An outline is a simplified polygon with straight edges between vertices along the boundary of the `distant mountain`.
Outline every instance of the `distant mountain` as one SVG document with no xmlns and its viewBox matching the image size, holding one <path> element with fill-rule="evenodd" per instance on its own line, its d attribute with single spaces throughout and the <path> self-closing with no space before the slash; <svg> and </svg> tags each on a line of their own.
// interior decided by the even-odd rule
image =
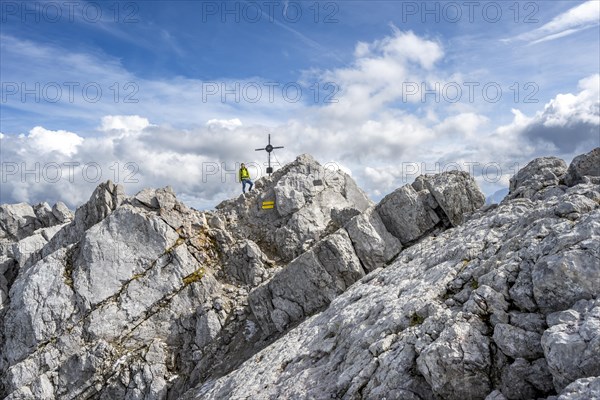
<svg viewBox="0 0 600 400">
<path fill-rule="evenodd" d="M 504 188 L 495 192 L 491 195 L 486 198 L 486 200 L 485 204 L 487 205 L 494 204 L 498 204 L 507 196 L 509 192 L 509 188 Z"/>
</svg>

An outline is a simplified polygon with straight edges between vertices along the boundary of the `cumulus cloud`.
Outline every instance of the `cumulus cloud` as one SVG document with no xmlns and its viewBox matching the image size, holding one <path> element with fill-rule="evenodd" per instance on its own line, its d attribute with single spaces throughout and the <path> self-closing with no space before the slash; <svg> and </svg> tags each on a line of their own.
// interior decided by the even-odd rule
<svg viewBox="0 0 600 400">
<path fill-rule="evenodd" d="M 444 55 L 443 48 L 438 42 L 419 37 L 411 31 L 401 31 L 393 26 L 393 34 L 380 40 L 376 40 L 371 43 L 359 42 L 356 46 L 354 54 L 356 58 L 350 67 L 336 69 L 322 73 L 322 81 L 334 82 L 341 90 L 336 102 L 329 105 L 323 109 L 324 116 L 332 118 L 346 118 L 352 120 L 368 118 L 376 114 L 386 106 L 395 101 L 401 100 L 405 88 L 402 82 L 426 82 L 433 67 Z"/>
<path fill-rule="evenodd" d="M 50 202 L 63 201 L 73 208 L 85 202 L 98 184 L 108 179 L 124 185 L 128 194 L 133 194 L 145 187 L 162 187 L 170 185 L 193 206 L 199 208 L 214 207 L 219 201 L 236 195 L 240 191 L 236 179 L 237 168 L 242 161 L 256 166 L 253 171 L 254 177 L 265 172 L 261 155 L 248 149 L 248 143 L 262 144 L 266 140 L 265 127 L 244 127 L 233 119 L 227 124 L 230 128 L 211 124 L 188 130 L 153 124 L 145 117 L 121 115 L 104 117 L 96 133 L 80 136 L 72 132 L 50 131 L 42 127 L 33 128 L 29 135 L 5 135 L 2 139 L 2 181 L 1 202 Z M 291 156 L 286 155 L 284 162 L 291 161 Z"/>
<path fill-rule="evenodd" d="M 54 131 L 46 129 L 40 126 L 35 126 L 29 133 L 27 140 L 34 151 L 38 154 L 47 154 L 51 152 L 57 152 L 65 156 L 69 157 L 73 155 L 77 152 L 77 148 L 83 143 L 83 138 L 75 133 L 62 130 Z"/>
<path fill-rule="evenodd" d="M 210 129 L 217 129 L 221 128 L 228 129 L 232 129 L 243 126 L 242 125 L 242 123 L 239 118 L 236 118 L 232 119 L 210 119 L 206 124 L 206 126 Z"/>
<path fill-rule="evenodd" d="M 567 36 L 585 29 L 597 26 L 600 22 L 599 16 L 600 14 L 600 3 L 596 0 L 590 0 L 572 8 L 557 16 L 547 23 L 536 29 L 519 35 L 513 38 L 504 39 L 505 43 L 518 40 L 527 42 L 534 44 L 556 39 Z"/>
<path fill-rule="evenodd" d="M 104 132 L 115 132 L 126 133 L 139 132 L 151 125 L 148 119 L 135 115 L 110 115 L 102 117 L 100 130 Z"/>
<path fill-rule="evenodd" d="M 524 136 L 533 141 L 541 141 L 552 145 L 562 154 L 574 152 L 579 149 L 600 145 L 600 75 L 596 74 L 579 81 L 579 93 L 575 94 L 570 93 L 564 94 L 559 94 L 534 116 L 528 119 L 521 117 L 521 128 Z"/>
<path fill-rule="evenodd" d="M 559 94 L 536 113 L 528 115 L 517 109 L 513 110 L 513 121 L 496 127 L 490 118 L 475 108 L 408 104 L 402 100 L 403 89 L 401 82 L 441 82 L 458 78 L 436 67 L 444 55 L 444 48 L 437 41 L 393 29 L 390 36 L 371 42 L 360 42 L 355 46 L 355 60 L 348 67 L 316 72 L 320 82 L 336 82 L 341 89 L 337 103 L 318 105 L 275 103 L 267 105 L 273 120 L 254 119 L 253 112 L 260 114 L 263 106 L 230 108 L 226 105 L 202 107 L 204 114 L 197 115 L 197 97 L 201 90 L 201 82 L 147 82 L 148 92 L 157 99 L 146 99 L 144 107 L 118 115 L 103 113 L 96 132 L 51 131 L 40 126 L 21 136 L 2 134 L 2 159 L 19 168 L 9 175 L 3 169 L 2 202 L 65 201 L 72 207 L 85 202 L 98 182 L 109 179 L 125 185 L 127 193 L 132 194 L 145 187 L 160 187 L 171 185 L 182 199 L 197 208 L 212 208 L 221 200 L 238 195 L 240 190 L 234 176 L 240 162 L 259 166 L 264 171 L 265 153 L 253 150 L 265 146 L 267 132 L 273 134 L 273 144 L 286 146 L 273 153 L 273 162 L 280 165 L 293 160 L 299 153 L 311 153 L 319 160 L 334 160 L 341 169 L 348 171 L 375 201 L 421 174 L 459 168 L 473 173 L 483 190 L 489 194 L 508 184 L 508 179 L 521 166 L 535 156 L 559 153 L 567 160 L 594 141 L 593 128 L 598 129 L 598 75 L 582 79 L 576 93 Z M 170 103 L 166 119 L 176 125 L 167 124 L 152 104 Z M 39 162 L 38 182 L 32 181 L 32 175 L 23 175 L 23 167 L 30 170 Z M 61 166 L 64 179 L 54 182 L 51 174 L 55 165 Z M 276 114 L 280 110 L 295 110 L 289 114 Z M 192 104 L 177 109 L 174 104 Z"/>
</svg>

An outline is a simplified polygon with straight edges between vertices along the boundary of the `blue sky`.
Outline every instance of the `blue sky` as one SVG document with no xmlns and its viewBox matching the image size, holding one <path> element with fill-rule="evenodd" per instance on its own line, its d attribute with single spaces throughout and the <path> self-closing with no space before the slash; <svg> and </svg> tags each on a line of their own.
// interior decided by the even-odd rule
<svg viewBox="0 0 600 400">
<path fill-rule="evenodd" d="M 599 145 L 599 2 L 591 1 L 452 2 L 370 1 L 310 1 L 292 2 L 178 1 L 22 2 L 2 1 L 0 12 L 0 83 L 0 153 L 3 165 L 0 202 L 64 201 L 72 207 L 85 200 L 98 182 L 86 175 L 91 164 L 99 180 L 111 178 L 124 184 L 129 194 L 147 186 L 158 187 L 170 185 L 194 207 L 208 208 L 240 191 L 225 171 L 240 162 L 265 161 L 253 149 L 263 146 L 268 131 L 285 149 L 277 153 L 277 161 L 287 163 L 300 153 L 309 152 L 322 162 L 332 162 L 350 173 L 374 200 L 414 178 L 414 165 L 425 173 L 456 165 L 469 167 L 487 195 L 506 186 L 514 169 L 539 155 L 556 155 L 567 159 Z M 51 179 L 50 170 L 61 174 L 61 179 Z M 421 88 L 434 90 L 423 98 Z M 499 172 L 491 178 L 489 165 Z M 71 172 L 66 163 L 78 163 Z M 327 103 L 327 94 L 338 102 Z"/>
</svg>

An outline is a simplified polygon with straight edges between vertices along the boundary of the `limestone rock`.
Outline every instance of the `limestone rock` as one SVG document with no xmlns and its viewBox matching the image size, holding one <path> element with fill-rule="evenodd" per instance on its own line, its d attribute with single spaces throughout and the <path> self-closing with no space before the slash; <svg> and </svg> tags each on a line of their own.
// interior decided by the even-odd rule
<svg viewBox="0 0 600 400">
<path fill-rule="evenodd" d="M 514 362 L 503 369 L 501 375 L 501 394 L 508 399 L 522 399 L 524 400 L 536 398 L 545 397 L 553 391 L 552 376 L 549 371 L 546 363 L 543 358 L 530 362 L 522 358 L 516 358 Z"/>
<path fill-rule="evenodd" d="M 584 399 L 598 397 L 600 342 L 598 267 L 600 240 L 600 186 L 587 176 L 572 187 L 561 184 L 566 169 L 559 159 L 535 159 L 513 178 L 512 193 L 499 205 L 481 208 L 482 197 L 470 177 L 458 172 L 421 177 L 373 205 L 346 173 L 330 170 L 305 154 L 268 177 L 256 181 L 256 190 L 220 204 L 216 211 L 195 211 L 178 200 L 172 188 L 146 189 L 131 197 L 109 182 L 101 184 L 73 216 L 63 206 L 2 206 L 0 249 L 0 398 L 17 399 L 45 398 L 154 399 L 294 398 L 389 399 Z M 263 208 L 262 201 L 275 201 L 275 209 Z"/>
<path fill-rule="evenodd" d="M 531 277 L 533 286 L 533 292 L 537 305 L 546 313 L 563 309 L 580 299 L 590 299 L 600 292 L 600 280 L 596 278 L 600 275 L 600 264 L 598 260 L 599 250 L 591 248 L 586 250 L 572 250 L 546 256 L 540 258 L 533 268 Z"/>
<path fill-rule="evenodd" d="M 376 207 L 376 209 L 388 231 L 397 238 L 404 245 L 410 244 L 434 229 L 435 225 L 440 222 L 440 218 L 426 202 L 427 193 L 421 192 L 417 193 L 410 185 L 406 185 L 384 198 Z"/>
<path fill-rule="evenodd" d="M 214 399 L 253 396 L 268 398 L 395 398 L 409 399 L 463 398 L 514 399 L 550 398 L 575 379 L 596 374 L 591 356 L 600 354 L 595 347 L 597 331 L 593 311 L 599 290 L 593 281 L 600 240 L 599 205 L 581 201 L 580 195 L 595 202 L 598 186 L 584 182 L 572 190 L 561 187 L 558 172 L 544 189 L 531 180 L 519 181 L 519 191 L 532 197 L 509 198 L 496 207 L 465 212 L 462 224 L 448 229 L 451 220 L 428 188 L 425 177 L 408 189 L 353 218 L 344 225 L 356 254 L 368 274 L 340 293 L 334 292 L 323 262 L 313 254 L 323 240 L 251 293 L 262 309 L 253 308 L 254 315 L 265 316 L 260 329 L 285 333 L 276 341 L 225 375 L 206 381 L 186 393 L 182 399 Z M 417 209 L 433 211 L 439 219 L 436 226 L 405 246 L 394 256 L 382 237 L 399 235 L 402 227 L 399 221 L 408 204 L 417 204 Z M 559 204 L 580 204 L 577 218 L 567 218 L 556 211 Z M 320 302 L 307 294 L 317 290 L 319 281 L 321 299 L 332 293 L 336 298 Z M 302 305 L 319 308 L 312 317 L 305 318 Z M 578 387 L 584 394 L 591 384 L 583 380 Z M 557 376 L 564 377 L 565 384 L 555 388 Z M 556 189 L 551 196 L 535 194 Z M 572 342 L 586 345 L 570 347 L 562 344 Z M 578 340 L 563 340 L 565 334 L 574 336 Z M 544 165 L 545 160 L 536 160 L 532 165 Z M 299 280 L 292 285 L 292 270 Z"/>
<path fill-rule="evenodd" d="M 554 378 L 554 385 L 558 393 L 569 384 L 577 379 L 600 375 L 600 362 L 598 356 L 600 352 L 600 300 L 581 300 L 574 304 L 571 310 L 564 311 L 559 314 L 565 313 L 569 316 L 556 316 L 550 320 L 557 323 L 544 332 L 541 342 L 550 371 Z M 570 315 L 578 316 L 577 320 L 571 320 Z M 569 322 L 560 323 L 561 319 Z"/>
<path fill-rule="evenodd" d="M 26 203 L 20 203 L 16 204 L 6 204 L 0 206 L 0 239 L 19 240 L 31 235 L 34 231 L 42 226 L 32 206 Z"/>
<path fill-rule="evenodd" d="M 600 377 L 591 377 L 589 378 L 582 378 L 577 380 L 570 384 L 563 390 L 557 400 L 588 400 L 600 398 Z"/>
<path fill-rule="evenodd" d="M 73 219 L 74 215 L 63 202 L 57 202 L 52 208 L 52 213 L 58 222 L 61 224 L 69 222 Z"/>
<path fill-rule="evenodd" d="M 491 383 L 489 379 L 489 372 L 491 365 L 491 358 L 489 352 L 489 339 L 474 328 L 471 324 L 464 322 L 459 322 L 444 330 L 438 338 L 420 354 L 416 361 L 419 370 L 431 386 L 434 393 L 439 396 L 446 399 L 481 399 L 490 392 Z"/>
<path fill-rule="evenodd" d="M 90 228 L 81 242 L 77 257 L 73 260 L 72 273 L 74 287 L 78 294 L 82 297 L 87 308 L 91 308 L 119 291 L 123 283 L 129 281 L 137 274 L 141 274 L 151 267 L 156 260 L 174 245 L 179 236 L 162 219 L 155 217 L 147 217 L 128 207 L 121 207 L 100 223 Z"/>
<path fill-rule="evenodd" d="M 229 276 L 245 284 L 255 286 L 259 284 L 267 278 L 268 274 L 266 270 L 268 259 L 257 244 L 250 240 L 243 240 L 230 249 L 224 267 L 225 273 Z"/>
<path fill-rule="evenodd" d="M 542 157 L 534 160 L 529 163 L 512 177 L 510 181 L 509 193 L 506 199 L 525 198 L 531 198 L 543 189 L 549 187 L 554 187 L 558 185 L 560 181 L 565 175 L 567 171 L 566 163 L 563 160 L 556 157 Z"/>
<path fill-rule="evenodd" d="M 426 186 L 453 225 L 456 226 L 462 223 L 465 214 L 471 213 L 484 205 L 485 201 L 485 197 L 478 187 L 474 180 L 468 173 L 459 171 L 450 171 L 443 174 L 438 174 L 428 178 L 425 181 Z"/>
<path fill-rule="evenodd" d="M 573 186 L 586 180 L 596 184 L 600 184 L 600 147 L 597 147 L 588 153 L 580 155 L 574 158 L 570 165 L 564 178 L 566 185 Z"/>
<path fill-rule="evenodd" d="M 388 231 L 375 208 L 371 207 L 361 214 L 350 220 L 346 225 L 346 229 L 352 241 L 355 251 L 366 271 L 370 272 L 386 264 L 399 254 L 402 249 L 402 245 L 399 240 Z"/>
<path fill-rule="evenodd" d="M 327 230 L 331 223 L 333 210 L 341 210 L 351 208 L 361 212 L 373 204 L 350 177 L 338 168 L 329 168 L 321 165 L 309 155 L 300 155 L 291 163 L 278 170 L 270 177 L 264 177 L 256 181 L 255 190 L 232 200 L 225 201 L 217 206 L 217 212 L 221 221 L 228 221 L 227 229 L 237 240 L 250 239 L 257 243 L 261 242 L 271 258 L 278 258 L 285 264 L 300 255 L 318 242 L 321 237 L 327 234 Z M 275 202 L 274 209 L 262 209 L 262 203 L 266 201 Z"/>
<path fill-rule="evenodd" d="M 508 324 L 497 324 L 494 329 L 493 339 L 503 353 L 508 356 L 513 358 L 536 359 L 543 355 L 541 344 L 541 335 L 535 332 L 531 332 Z"/>
</svg>

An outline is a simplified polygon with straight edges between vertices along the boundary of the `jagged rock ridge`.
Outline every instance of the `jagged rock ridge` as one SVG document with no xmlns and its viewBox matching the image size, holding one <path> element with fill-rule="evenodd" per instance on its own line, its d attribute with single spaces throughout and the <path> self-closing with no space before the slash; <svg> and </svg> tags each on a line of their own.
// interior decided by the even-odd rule
<svg viewBox="0 0 600 400">
<path fill-rule="evenodd" d="M 2 359 L 0 396 L 11 399 L 30 398 L 169 399 L 184 398 L 365 398 L 431 399 L 438 398 L 549 398 L 561 392 L 561 399 L 591 398 L 599 392 L 600 317 L 599 290 L 600 190 L 595 166 L 600 164 L 600 148 L 575 159 L 569 168 L 560 159 L 535 159 L 512 179 L 510 193 L 501 205 L 482 208 L 484 198 L 470 176 L 456 172 L 421 177 L 373 205 L 350 177 L 339 171 L 327 171 L 309 156 L 302 156 L 256 185 L 256 191 L 225 202 L 209 213 L 186 208 L 169 188 L 143 191 L 129 198 L 111 182 L 99 186 L 86 204 L 64 218 L 27 220 L 32 213 L 0 210 L 2 260 L 0 320 Z M 19 251 L 30 238 L 41 235 L 45 240 L 31 251 Z M 276 209 L 262 210 L 261 202 L 274 199 Z"/>
</svg>

